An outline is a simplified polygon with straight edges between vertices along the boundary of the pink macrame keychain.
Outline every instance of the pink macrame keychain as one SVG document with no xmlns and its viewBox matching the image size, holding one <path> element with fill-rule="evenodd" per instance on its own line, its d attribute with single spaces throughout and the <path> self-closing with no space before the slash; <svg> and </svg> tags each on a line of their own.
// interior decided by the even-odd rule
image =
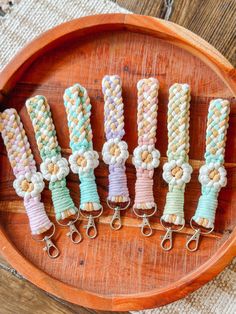
<svg viewBox="0 0 236 314">
<path fill-rule="evenodd" d="M 24 204 L 29 220 L 30 227 L 32 235 L 35 241 L 44 241 L 46 245 L 44 248 L 50 258 L 56 258 L 59 254 L 59 250 L 53 243 L 51 239 L 55 232 L 55 226 L 49 219 L 45 211 L 44 205 L 41 201 L 41 193 L 44 188 L 44 181 L 41 173 L 37 171 L 36 165 L 25 131 L 18 115 L 15 109 L 6 109 L 0 116 L 0 128 L 2 136 L 13 172 L 16 178 L 13 183 L 14 188 L 17 194 L 24 199 Z M 47 234 L 51 228 L 52 230 L 51 234 L 47 236 Z"/>
<path fill-rule="evenodd" d="M 159 166 L 160 153 L 155 147 L 156 137 L 158 101 L 158 95 L 159 83 L 157 79 L 153 78 L 149 78 L 140 80 L 137 85 L 138 93 L 138 109 L 137 113 L 138 135 L 138 145 L 134 151 L 133 163 L 136 168 L 137 178 L 135 186 L 135 199 L 133 209 L 134 213 L 139 217 L 143 219 L 141 226 L 141 231 L 144 236 L 150 236 L 152 233 L 152 229 L 149 222 L 149 217 L 153 216 L 156 213 L 157 209 L 153 194 L 153 179 L 154 169 Z M 152 209 L 154 210 L 150 213 L 146 213 Z M 142 214 L 138 213 L 142 210 Z"/>
</svg>

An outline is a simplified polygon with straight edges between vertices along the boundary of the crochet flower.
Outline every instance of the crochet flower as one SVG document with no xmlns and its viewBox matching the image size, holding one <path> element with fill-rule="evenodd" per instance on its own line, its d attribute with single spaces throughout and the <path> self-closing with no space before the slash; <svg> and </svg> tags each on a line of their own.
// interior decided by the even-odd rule
<svg viewBox="0 0 236 314">
<path fill-rule="evenodd" d="M 120 165 L 124 164 L 127 159 L 129 155 L 128 150 L 128 146 L 126 142 L 125 141 L 121 141 L 117 138 L 113 139 L 110 139 L 106 142 L 104 143 L 102 151 L 103 159 L 106 164 L 113 165 Z"/>
<path fill-rule="evenodd" d="M 143 145 L 135 148 L 134 152 L 133 163 L 134 164 L 136 168 L 141 168 L 145 170 L 151 170 L 157 167 L 159 167 L 158 166 L 160 162 L 160 152 L 152 145 Z"/>
<path fill-rule="evenodd" d="M 75 152 L 69 157 L 69 161 L 71 168 L 72 172 L 75 173 L 88 172 L 92 169 L 94 169 L 98 166 L 99 162 L 98 157 L 99 159 L 99 156 L 97 152 L 93 150 L 90 150 L 84 151 L 84 149 L 80 149 L 80 150 Z"/>
<path fill-rule="evenodd" d="M 24 197 L 25 199 L 29 199 L 29 198 L 38 196 L 43 190 L 45 185 L 44 184 L 43 177 L 41 173 L 39 172 L 31 173 L 33 172 L 27 172 L 24 174 L 19 175 L 14 181 L 13 184 L 14 189 L 15 189 L 17 194 L 21 197 Z"/>
<path fill-rule="evenodd" d="M 66 159 L 61 157 L 62 156 L 54 156 L 51 158 L 46 158 L 42 164 L 40 165 L 40 169 L 45 179 L 51 182 L 55 182 L 64 178 L 69 174 L 69 170 L 68 163 Z"/>
<path fill-rule="evenodd" d="M 208 165 L 206 164 L 201 167 L 200 169 L 199 180 L 201 184 L 205 186 L 210 188 L 212 187 L 217 191 L 218 191 L 227 184 L 226 172 L 225 168 L 218 163 L 211 163 Z"/>
<path fill-rule="evenodd" d="M 163 178 L 168 184 L 181 186 L 189 182 L 191 178 L 192 168 L 188 163 L 185 163 L 180 159 L 176 160 L 172 160 L 164 164 L 163 170 L 164 170 L 163 174 Z"/>
</svg>

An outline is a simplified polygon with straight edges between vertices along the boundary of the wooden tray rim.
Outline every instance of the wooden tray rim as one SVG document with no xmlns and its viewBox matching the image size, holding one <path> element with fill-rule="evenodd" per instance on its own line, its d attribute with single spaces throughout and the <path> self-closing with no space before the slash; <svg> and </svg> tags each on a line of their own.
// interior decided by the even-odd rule
<svg viewBox="0 0 236 314">
<path fill-rule="evenodd" d="M 196 35 L 180 26 L 173 23 L 150 17 L 127 14 L 104 14 L 102 15 L 90 16 L 70 21 L 62 24 L 44 33 L 31 42 L 16 55 L 13 59 L 3 70 L 0 74 L 0 101 L 4 100 L 8 93 L 15 84 L 21 75 L 38 56 L 58 45 L 68 37 L 73 36 L 75 32 L 82 36 L 86 35 L 95 30 L 99 31 L 108 30 L 127 30 L 144 33 L 157 36 L 171 42 L 178 46 L 180 45 L 193 54 L 198 56 L 202 61 L 208 60 L 208 64 L 221 78 L 234 95 L 236 94 L 236 71 L 232 65 L 212 46 Z M 197 289 L 214 277 L 227 266 L 236 254 L 236 228 L 225 242 L 208 261 L 203 264 L 197 269 L 178 281 L 163 288 L 155 289 L 149 292 L 135 294 L 114 296 L 109 297 L 100 295 L 71 286 L 51 277 L 35 266 L 22 255 L 18 251 L 11 242 L 3 230 L 0 227 L 0 246 L 1 252 L 11 265 L 27 279 L 42 289 L 58 297 L 73 303 L 92 308 L 103 310 L 123 311 L 130 310 L 139 310 L 164 305 L 184 297 L 189 293 Z"/>
</svg>

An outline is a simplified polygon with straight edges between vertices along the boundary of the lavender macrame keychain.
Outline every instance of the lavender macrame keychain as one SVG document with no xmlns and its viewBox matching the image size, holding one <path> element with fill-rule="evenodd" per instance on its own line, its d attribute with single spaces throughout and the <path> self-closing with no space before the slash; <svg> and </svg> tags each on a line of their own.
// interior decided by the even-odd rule
<svg viewBox="0 0 236 314">
<path fill-rule="evenodd" d="M 110 225 L 113 230 L 119 230 L 122 225 L 119 211 L 127 209 L 130 203 L 129 192 L 127 186 L 127 179 L 125 171 L 126 171 L 125 163 L 129 155 L 128 150 L 128 146 L 126 142 L 122 140 L 125 133 L 124 128 L 124 116 L 121 81 L 120 77 L 116 74 L 111 76 L 107 75 L 103 78 L 102 84 L 102 88 L 104 96 L 104 120 L 106 139 L 102 152 L 104 162 L 109 165 L 109 193 L 107 199 L 107 204 L 114 212 Z"/>
</svg>

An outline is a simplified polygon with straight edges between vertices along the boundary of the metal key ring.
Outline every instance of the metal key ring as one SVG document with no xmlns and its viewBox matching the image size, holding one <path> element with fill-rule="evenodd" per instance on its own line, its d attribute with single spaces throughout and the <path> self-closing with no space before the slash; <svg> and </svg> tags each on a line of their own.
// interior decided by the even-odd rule
<svg viewBox="0 0 236 314">
<path fill-rule="evenodd" d="M 50 228 L 53 227 L 53 229 L 52 233 L 48 236 L 45 236 L 43 239 L 37 239 L 33 237 L 35 236 L 32 236 L 33 240 L 37 242 L 41 242 L 45 241 L 45 239 L 44 241 L 45 237 L 47 237 L 47 239 L 48 239 L 52 238 L 55 233 L 56 228 L 54 223 L 53 222 Z"/>
<path fill-rule="evenodd" d="M 92 218 L 95 219 L 101 216 L 103 212 L 103 208 L 102 204 L 100 210 L 99 208 L 100 213 L 99 214 L 94 216 L 90 214 L 88 215 L 83 214 L 83 212 L 84 210 L 80 208 L 79 210 L 81 215 L 82 216 L 87 219 L 89 219 L 90 216 L 94 217 Z M 98 211 L 97 209 L 96 211 Z"/>
<path fill-rule="evenodd" d="M 160 219 L 160 223 L 165 230 L 167 230 L 171 229 L 172 232 L 178 232 L 182 231 L 185 226 L 185 221 L 184 224 L 181 225 L 179 229 L 172 229 L 171 227 L 167 227 L 165 226 L 163 221 L 164 221 L 162 217 Z"/>
<path fill-rule="evenodd" d="M 77 216 L 74 220 L 70 220 L 68 223 L 64 224 L 60 222 L 57 220 L 56 220 L 58 224 L 64 227 L 66 227 L 72 224 L 74 224 L 78 221 L 80 212 L 78 208 L 76 207 L 75 207 L 77 210 Z M 69 220 L 69 217 L 68 218 Z"/>
<path fill-rule="evenodd" d="M 196 232 L 196 231 L 200 230 L 201 235 L 206 235 L 212 233 L 214 229 L 214 227 L 212 227 L 209 231 L 203 232 L 199 229 L 201 228 L 195 228 L 193 225 L 193 220 L 194 222 L 193 218 L 193 216 L 190 221 L 190 226 L 192 229 L 193 230 Z"/>
<path fill-rule="evenodd" d="M 212 227 L 209 231 L 205 232 L 202 232 L 200 228 L 201 227 L 197 228 L 194 227 L 192 221 L 193 223 L 193 216 L 190 221 L 190 227 L 194 230 L 194 234 L 193 235 L 189 237 L 188 241 L 186 243 L 186 247 L 190 252 L 194 252 L 198 249 L 199 239 L 201 234 L 204 235 L 210 234 L 214 229 L 214 227 Z M 196 244 L 194 245 L 195 246 L 191 248 L 190 245 L 192 243 Z"/>
<path fill-rule="evenodd" d="M 55 233 L 55 224 L 53 223 L 52 222 L 53 230 L 51 234 L 52 235 L 46 236 L 42 239 L 37 239 L 32 236 L 33 240 L 37 242 L 45 242 L 46 246 L 42 249 L 47 252 L 48 256 L 53 259 L 57 258 L 59 256 L 60 252 L 58 248 L 56 246 L 52 241 L 51 239 Z"/>
<path fill-rule="evenodd" d="M 124 210 L 128 208 L 131 202 L 131 200 L 132 199 L 128 198 L 128 201 L 124 202 L 124 203 L 128 202 L 125 207 L 115 206 L 116 207 L 111 206 L 110 201 L 107 197 L 106 199 L 106 202 L 109 208 L 113 210 L 116 210 L 117 207 L 119 207 L 119 210 Z"/>
<path fill-rule="evenodd" d="M 135 209 L 134 205 L 132 209 L 136 216 L 140 218 L 144 218 L 144 217 L 148 218 L 153 216 L 157 211 L 157 206 L 158 205 L 154 204 L 154 209 L 152 213 L 150 214 L 142 214 L 142 215 L 137 213 L 136 208 Z"/>
</svg>

